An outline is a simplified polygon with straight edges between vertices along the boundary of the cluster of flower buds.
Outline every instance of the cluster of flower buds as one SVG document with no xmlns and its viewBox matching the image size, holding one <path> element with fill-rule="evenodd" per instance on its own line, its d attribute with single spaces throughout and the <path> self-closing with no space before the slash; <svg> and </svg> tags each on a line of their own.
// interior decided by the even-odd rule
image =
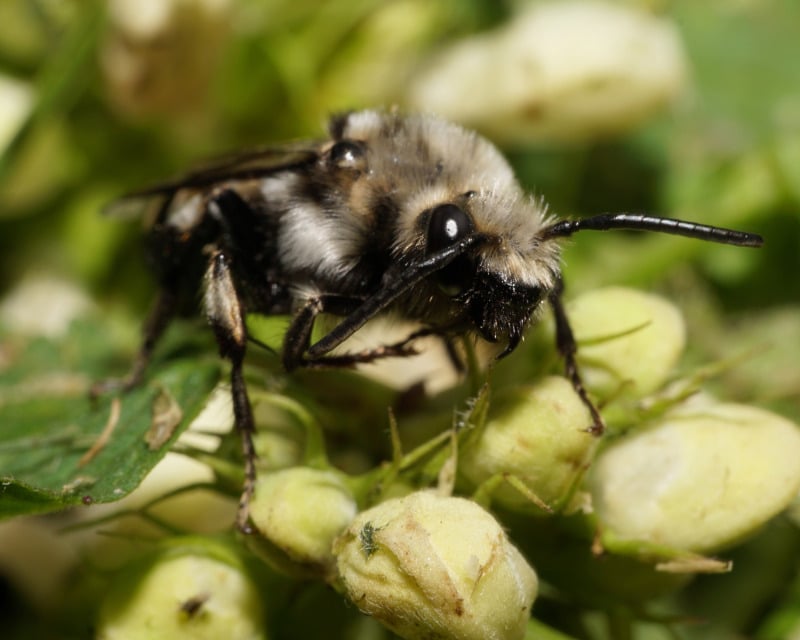
<svg viewBox="0 0 800 640">
<path fill-rule="evenodd" d="M 531 612 L 540 583 L 533 566 L 546 557 L 538 574 L 563 589 L 581 582 L 581 588 L 618 589 L 603 579 L 599 564 L 616 567 L 616 578 L 635 572 L 636 593 L 625 592 L 624 599 L 644 601 L 654 593 L 679 587 L 686 580 L 677 574 L 727 570 L 728 564 L 699 555 L 724 550 L 755 531 L 791 503 L 800 490 L 800 430 L 793 423 L 762 409 L 718 402 L 698 392 L 703 375 L 675 379 L 675 366 L 686 341 L 682 315 L 664 299 L 634 290 L 613 288 L 592 291 L 569 302 L 568 308 L 580 348 L 579 357 L 590 393 L 609 402 L 603 410 L 610 418 L 608 436 L 599 439 L 588 430 L 592 417 L 568 380 L 559 376 L 544 376 L 512 388 L 493 388 L 490 380 L 460 419 L 450 439 L 439 437 L 403 457 L 364 476 L 348 476 L 320 462 L 261 472 L 250 508 L 254 534 L 246 539 L 249 549 L 283 575 L 326 582 L 362 611 L 404 638 L 519 639 L 531 632 Z M 190 553 L 164 552 L 120 582 L 101 609 L 100 638 L 135 637 L 155 624 L 177 637 L 189 627 L 225 628 L 226 637 L 259 637 L 261 615 L 256 594 L 242 564 L 191 546 Z M 419 464 L 439 450 L 440 490 L 416 481 Z M 570 550 L 560 576 L 559 550 Z M 501 521 L 484 507 L 497 507 Z M 508 515 L 511 533 L 500 522 Z"/>
</svg>

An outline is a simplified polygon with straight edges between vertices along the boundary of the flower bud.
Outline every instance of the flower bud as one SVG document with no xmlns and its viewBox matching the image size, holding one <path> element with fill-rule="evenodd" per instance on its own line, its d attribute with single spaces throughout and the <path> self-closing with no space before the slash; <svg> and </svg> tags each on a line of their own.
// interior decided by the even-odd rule
<svg viewBox="0 0 800 640">
<path fill-rule="evenodd" d="M 556 507 L 565 503 L 590 462 L 597 440 L 588 430 L 592 423 L 591 415 L 567 379 L 553 375 L 534 384 L 501 391 L 491 397 L 487 422 L 483 430 L 461 448 L 459 459 L 459 472 L 475 487 L 499 473 L 508 473 L 521 480 L 532 493 L 549 506 Z M 503 483 L 492 493 L 492 498 L 507 508 L 522 511 L 534 509 L 533 503 L 513 487 Z"/>
<path fill-rule="evenodd" d="M 536 575 L 493 517 L 474 502 L 461 498 L 442 496 L 430 491 L 419 491 L 405 497 L 389 500 L 359 514 L 334 544 L 340 581 L 347 595 L 363 612 L 376 618 L 404 638 L 503 639 L 522 638 L 537 589 Z"/>
<path fill-rule="evenodd" d="M 410 102 L 415 108 L 434 111 L 446 117 L 483 130 L 495 138 L 517 144 L 523 141 L 558 140 L 585 140 L 630 129 L 660 110 L 680 93 L 685 83 L 686 63 L 682 44 L 673 23 L 631 6 L 611 2 L 575 1 L 536 3 L 498 31 L 464 39 L 430 62 L 410 89 Z"/>
<path fill-rule="evenodd" d="M 789 505 L 800 489 L 800 429 L 788 420 L 764 410 L 736 404 L 719 404 L 693 408 L 686 406 L 667 415 L 650 428 L 634 432 L 614 443 L 598 457 L 590 472 L 589 485 L 601 528 L 621 541 L 640 541 L 691 552 L 712 552 L 732 544 L 752 532 Z"/>
<path fill-rule="evenodd" d="M 204 541 L 196 545 L 170 549 L 141 565 L 133 567 L 115 580 L 110 592 L 100 606 L 96 637 L 100 640 L 170 639 L 226 638 L 233 640 L 254 640 L 265 637 L 260 594 L 238 560 L 227 548 Z"/>
<path fill-rule="evenodd" d="M 91 303 L 86 294 L 74 284 L 54 276 L 44 275 L 27 276 L 0 301 L 0 323 L 12 331 L 25 335 L 39 335 L 56 338 L 65 336 L 72 321 L 91 310 Z M 2 98 L 2 90 L 0 86 L 0 98 Z"/>
<path fill-rule="evenodd" d="M 596 394 L 606 396 L 617 391 L 621 384 L 629 383 L 635 395 L 645 395 L 658 389 L 669 378 L 685 346 L 685 325 L 681 314 L 676 307 L 661 297 L 635 290 L 621 287 L 608 287 L 584 293 L 567 304 L 567 310 L 572 328 L 579 347 L 577 355 L 585 385 Z"/>
<path fill-rule="evenodd" d="M 4 107 L 0 115 L 0 153 L 4 151 L 17 133 L 33 109 L 34 101 L 34 93 L 32 87 L 15 79 L 3 73 L 0 76 L 0 101 Z"/>
<path fill-rule="evenodd" d="M 287 570 L 307 568 L 315 572 L 325 572 L 333 565 L 332 542 L 352 520 L 357 511 L 355 499 L 338 474 L 333 472 L 303 467 L 293 467 L 259 477 L 250 506 L 250 517 L 258 532 L 268 544 L 254 547 L 256 551 L 266 552 L 266 559 L 281 570 Z M 292 562 L 303 567 L 291 567 Z"/>
</svg>

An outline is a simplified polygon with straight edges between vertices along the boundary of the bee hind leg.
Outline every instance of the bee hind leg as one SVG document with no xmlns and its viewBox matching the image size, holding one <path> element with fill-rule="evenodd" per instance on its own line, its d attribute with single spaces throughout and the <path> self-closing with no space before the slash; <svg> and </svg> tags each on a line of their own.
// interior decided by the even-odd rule
<svg viewBox="0 0 800 640">
<path fill-rule="evenodd" d="M 145 371 L 151 360 L 155 346 L 174 317 L 177 297 L 176 292 L 172 289 L 165 287 L 160 291 L 143 327 L 141 345 L 128 374 L 122 378 L 112 378 L 95 382 L 91 387 L 89 393 L 91 398 L 95 399 L 105 393 L 112 391 L 128 391 L 139 385 L 142 381 Z"/>
<path fill-rule="evenodd" d="M 240 295 L 236 289 L 229 260 L 224 251 L 218 248 L 211 248 L 205 279 L 204 309 L 215 335 L 221 356 L 231 362 L 231 389 L 235 426 L 241 437 L 245 476 L 244 484 L 237 511 L 236 524 L 241 532 L 250 533 L 251 529 L 248 523 L 249 506 L 254 490 L 256 478 L 256 453 L 253 441 L 255 424 L 243 374 L 243 363 L 248 338 L 245 322 L 245 313 Z"/>
</svg>

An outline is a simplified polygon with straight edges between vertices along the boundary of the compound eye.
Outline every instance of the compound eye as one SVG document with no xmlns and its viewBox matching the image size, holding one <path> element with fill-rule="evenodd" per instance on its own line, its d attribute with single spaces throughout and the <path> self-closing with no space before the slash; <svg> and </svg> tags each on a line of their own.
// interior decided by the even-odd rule
<svg viewBox="0 0 800 640">
<path fill-rule="evenodd" d="M 447 247 L 457 242 L 471 233 L 473 229 L 472 221 L 466 213 L 454 204 L 445 204 L 437 207 L 431 212 L 428 225 L 427 242 L 427 251 L 431 253 Z"/>
<path fill-rule="evenodd" d="M 331 148 L 329 154 L 329 162 L 334 168 L 356 171 L 363 171 L 366 166 L 365 152 L 363 146 L 357 142 L 345 140 L 335 143 Z"/>
<path fill-rule="evenodd" d="M 433 209 L 428 222 L 427 247 L 428 254 L 441 250 L 456 243 L 473 232 L 473 225 L 471 219 L 462 209 L 452 204 L 444 204 Z M 461 255 L 435 274 L 437 282 L 442 291 L 450 296 L 455 296 L 464 291 L 472 283 L 476 270 L 474 259 L 467 255 Z"/>
</svg>

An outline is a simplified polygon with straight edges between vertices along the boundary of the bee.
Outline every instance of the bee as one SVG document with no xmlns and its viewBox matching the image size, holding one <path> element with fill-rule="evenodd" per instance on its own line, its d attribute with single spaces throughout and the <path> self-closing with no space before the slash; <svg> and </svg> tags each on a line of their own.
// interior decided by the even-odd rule
<svg viewBox="0 0 800 640">
<path fill-rule="evenodd" d="M 221 356 L 229 362 L 235 425 L 241 435 L 245 466 L 245 481 L 236 524 L 247 531 L 248 505 L 255 481 L 254 422 L 242 369 L 249 340 L 245 313 L 293 315 L 282 345 L 281 360 L 287 372 L 302 367 L 345 366 L 414 353 L 412 342 L 421 335 L 456 336 L 470 333 L 499 346 L 499 358 L 512 353 L 542 306 L 550 305 L 554 313 L 557 346 L 564 360 L 566 375 L 592 415 L 591 431 L 601 434 L 603 421 L 584 388 L 576 362 L 576 344 L 562 303 L 561 241 L 580 231 L 621 229 L 655 231 L 745 247 L 759 247 L 763 241 L 759 235 L 638 213 L 616 213 L 566 221 L 549 215 L 543 202 L 523 192 L 506 160 L 492 144 L 475 133 L 431 115 L 404 115 L 394 111 L 364 110 L 333 116 L 327 140 L 275 149 L 259 149 L 222 160 L 179 179 L 129 194 L 116 205 L 125 208 L 153 200 L 157 208 L 146 238 L 161 290 L 143 330 L 142 345 L 123 388 L 140 383 L 155 345 L 175 313 L 180 297 L 203 289 L 202 308 L 215 335 Z M 350 353 L 332 352 L 369 320 L 388 313 L 419 323 L 420 329 L 401 342 Z M 317 341 L 311 340 L 314 323 L 322 313 L 341 319 Z"/>
</svg>

